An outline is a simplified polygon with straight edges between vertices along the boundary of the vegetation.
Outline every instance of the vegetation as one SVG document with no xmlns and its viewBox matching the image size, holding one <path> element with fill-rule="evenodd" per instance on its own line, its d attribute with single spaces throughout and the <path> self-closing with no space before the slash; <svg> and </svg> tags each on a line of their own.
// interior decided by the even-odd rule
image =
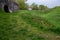
<svg viewBox="0 0 60 40">
<path fill-rule="evenodd" d="M 31 5 L 32 10 L 38 10 L 38 5 L 34 3 Z"/>
<path fill-rule="evenodd" d="M 19 9 L 22 10 L 27 10 L 28 8 L 28 4 L 24 2 L 28 1 L 26 0 L 13 0 L 16 1 L 19 5 Z"/>
<path fill-rule="evenodd" d="M 38 9 L 42 12 L 49 12 L 50 11 L 50 7 L 49 9 L 48 7 L 43 5 L 39 5 L 39 8 Z"/>
<path fill-rule="evenodd" d="M 45 14 L 45 12 L 41 12 L 40 10 L 32 10 L 30 11 L 26 10 L 20 10 L 17 12 L 15 12 L 11 14 L 3 12 L 0 10 L 0 40 L 60 40 L 60 7 L 58 7 L 51 9 L 48 13 L 48 10 Z"/>
<path fill-rule="evenodd" d="M 25 2 L 27 2 L 27 0 L 13 0 L 19 4 L 19 9 L 22 10 L 28 10 L 29 6 L 32 10 L 39 10 L 43 12 L 48 11 L 49 11 L 49 8 L 46 6 L 42 5 L 38 5 L 35 3 L 31 3 L 33 4 L 29 5 Z"/>
</svg>

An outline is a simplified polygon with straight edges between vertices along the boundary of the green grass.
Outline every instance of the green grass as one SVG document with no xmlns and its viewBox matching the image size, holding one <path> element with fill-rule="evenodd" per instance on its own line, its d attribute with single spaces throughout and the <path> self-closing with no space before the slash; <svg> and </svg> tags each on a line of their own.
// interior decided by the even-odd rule
<svg viewBox="0 0 60 40">
<path fill-rule="evenodd" d="M 0 11 L 0 40 L 60 40 L 60 36 L 59 38 L 60 34 L 60 8 L 56 8 L 58 9 L 53 9 L 52 11 L 44 13 L 40 11 L 36 10 L 29 11 L 27 10 L 19 10 L 18 12 L 10 13 L 11 14 Z"/>
</svg>

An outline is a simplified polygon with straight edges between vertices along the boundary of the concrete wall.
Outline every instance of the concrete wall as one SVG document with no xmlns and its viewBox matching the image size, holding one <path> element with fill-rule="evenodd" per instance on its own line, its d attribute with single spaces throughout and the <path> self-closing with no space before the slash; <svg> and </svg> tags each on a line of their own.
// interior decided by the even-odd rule
<svg viewBox="0 0 60 40">
<path fill-rule="evenodd" d="M 13 0 L 8 0 L 8 2 L 4 2 L 4 0 L 0 0 L 0 7 L 4 12 L 4 6 L 7 5 L 9 9 L 13 11 L 17 11 L 18 9 L 18 5 L 15 1 L 14 3 Z"/>
</svg>

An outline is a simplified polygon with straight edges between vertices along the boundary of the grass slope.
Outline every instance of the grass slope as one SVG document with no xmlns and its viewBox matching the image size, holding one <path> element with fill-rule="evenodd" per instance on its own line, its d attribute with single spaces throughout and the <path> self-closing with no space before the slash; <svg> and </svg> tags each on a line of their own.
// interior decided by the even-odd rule
<svg viewBox="0 0 60 40">
<path fill-rule="evenodd" d="M 43 13 L 39 11 L 35 10 L 31 11 L 23 10 L 19 10 L 19 11 L 12 14 L 2 12 L 1 10 L 0 13 L 0 40 L 60 40 L 60 20 L 59 22 L 60 18 L 60 11 L 59 13 L 60 9 L 59 8 L 57 9 L 55 9 L 47 13 Z"/>
</svg>

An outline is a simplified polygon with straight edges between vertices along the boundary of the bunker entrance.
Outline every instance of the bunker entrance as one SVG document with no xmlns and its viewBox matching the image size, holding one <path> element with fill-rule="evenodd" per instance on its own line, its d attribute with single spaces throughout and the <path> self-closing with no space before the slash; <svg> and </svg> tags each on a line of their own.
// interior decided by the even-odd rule
<svg viewBox="0 0 60 40">
<path fill-rule="evenodd" d="M 9 12 L 9 9 L 7 5 L 4 5 L 4 10 L 5 12 Z"/>
</svg>

